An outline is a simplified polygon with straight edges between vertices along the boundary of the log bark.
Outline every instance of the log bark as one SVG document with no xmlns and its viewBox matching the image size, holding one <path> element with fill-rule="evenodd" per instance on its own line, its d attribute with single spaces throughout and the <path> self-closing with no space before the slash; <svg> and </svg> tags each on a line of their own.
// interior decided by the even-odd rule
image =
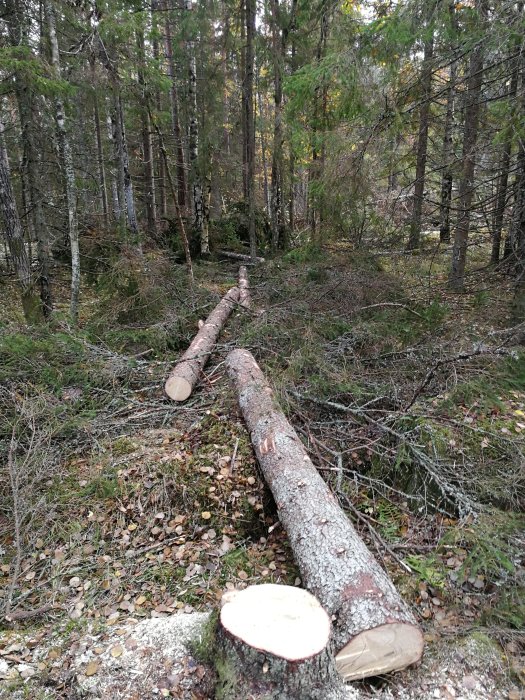
<svg viewBox="0 0 525 700">
<path fill-rule="evenodd" d="M 285 528 L 306 588 L 317 597 L 334 622 L 334 638 L 337 668 L 345 680 L 358 679 L 402 669 L 418 661 L 423 652 L 423 637 L 410 610 L 399 595 L 391 581 L 364 544 L 309 458 L 298 436 L 274 400 L 272 391 L 251 353 L 244 350 L 235 350 L 228 355 L 227 364 L 261 469 L 275 499 L 280 520 Z"/>
<path fill-rule="evenodd" d="M 218 695 L 226 699 L 253 698 L 299 700 L 340 700 L 346 697 L 343 684 L 336 671 L 333 657 L 330 653 L 330 618 L 315 597 L 300 588 L 271 584 L 249 586 L 245 590 L 228 592 L 223 596 L 218 635 L 219 662 L 217 666 L 219 678 Z"/>
<path fill-rule="evenodd" d="M 239 290 L 239 304 L 247 309 L 251 309 L 251 297 L 248 278 L 246 266 L 240 266 L 239 271 L 239 282 L 238 286 Z"/>
<path fill-rule="evenodd" d="M 265 262 L 265 258 L 261 257 L 256 257 L 254 258 L 249 255 L 233 252 L 221 250 L 218 250 L 217 253 L 220 257 L 232 258 L 230 259 L 242 261 L 246 264 L 263 263 Z"/>
<path fill-rule="evenodd" d="M 228 291 L 206 320 L 183 356 L 170 375 L 165 385 L 165 391 L 169 398 L 176 401 L 185 401 L 190 395 L 212 351 L 218 336 L 224 324 L 239 300 L 239 289 L 235 287 Z"/>
</svg>

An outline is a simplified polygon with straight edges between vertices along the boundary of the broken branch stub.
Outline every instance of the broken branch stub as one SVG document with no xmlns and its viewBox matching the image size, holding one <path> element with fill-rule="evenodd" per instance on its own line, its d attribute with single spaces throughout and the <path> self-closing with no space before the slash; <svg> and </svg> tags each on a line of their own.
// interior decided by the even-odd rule
<svg viewBox="0 0 525 700">
<path fill-rule="evenodd" d="M 334 621 L 334 637 L 337 668 L 346 680 L 363 678 L 402 669 L 418 661 L 423 652 L 423 637 L 414 617 L 389 578 L 363 542 L 308 456 L 298 436 L 275 401 L 270 387 L 252 355 L 247 350 L 235 350 L 228 355 L 227 364 L 261 469 L 275 499 L 280 520 L 286 531 L 306 588 L 315 595 Z"/>
<path fill-rule="evenodd" d="M 176 401 L 185 401 L 191 394 L 193 389 L 199 378 L 200 374 L 208 359 L 224 324 L 239 300 L 239 289 L 235 287 L 227 292 L 208 317 L 199 330 L 189 347 L 171 373 L 165 384 L 165 391 L 169 398 Z"/>
</svg>

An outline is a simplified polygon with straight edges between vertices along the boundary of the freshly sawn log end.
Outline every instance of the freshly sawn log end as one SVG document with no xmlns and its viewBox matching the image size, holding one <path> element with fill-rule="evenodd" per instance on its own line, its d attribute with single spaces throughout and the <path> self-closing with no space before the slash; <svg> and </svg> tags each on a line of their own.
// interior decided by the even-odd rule
<svg viewBox="0 0 525 700">
<path fill-rule="evenodd" d="M 398 623 L 382 625 L 360 633 L 341 649 L 336 656 L 336 667 L 341 676 L 347 681 L 361 679 L 374 675 L 381 675 L 389 672 L 400 671 L 417 662 L 421 659 L 424 643 L 422 634 L 419 628 L 412 624 Z"/>
<path fill-rule="evenodd" d="M 216 662 L 219 679 L 216 696 L 228 700 L 251 698 L 258 700 L 343 700 L 346 696 L 343 682 L 336 670 L 330 642 L 331 625 L 330 618 L 316 598 L 305 590 L 289 586 L 270 584 L 262 584 L 239 591 L 228 592 L 223 597 L 217 638 L 219 653 Z"/>
<path fill-rule="evenodd" d="M 183 378 L 178 376 L 170 376 L 165 384 L 165 392 L 170 399 L 180 402 L 185 401 L 191 395 L 192 389 L 190 382 Z"/>
<path fill-rule="evenodd" d="M 301 661 L 312 657 L 323 651 L 328 643 L 330 632 L 330 619 L 316 598 L 305 590 L 295 587 L 272 584 L 263 584 L 250 587 L 244 590 L 225 594 L 220 615 L 220 621 L 225 630 L 234 637 L 253 648 L 293 662 Z"/>
</svg>

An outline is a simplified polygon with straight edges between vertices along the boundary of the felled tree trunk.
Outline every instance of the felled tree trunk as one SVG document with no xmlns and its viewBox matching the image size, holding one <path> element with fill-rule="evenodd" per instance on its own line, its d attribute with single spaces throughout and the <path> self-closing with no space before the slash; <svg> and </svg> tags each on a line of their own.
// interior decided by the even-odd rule
<svg viewBox="0 0 525 700">
<path fill-rule="evenodd" d="M 290 586 L 264 584 L 249 587 L 242 591 L 227 592 L 223 597 L 217 638 L 219 654 L 217 695 L 226 700 L 237 700 L 244 698 L 271 700 L 343 700 L 346 696 L 342 682 L 336 671 L 333 657 L 330 653 L 330 618 L 316 598 L 306 591 Z"/>
<path fill-rule="evenodd" d="M 239 271 L 239 304 L 245 308 L 250 310 L 251 304 L 251 297 L 248 278 L 246 266 L 240 266 Z"/>
<path fill-rule="evenodd" d="M 236 260 L 243 261 L 245 264 L 262 263 L 266 260 L 262 257 L 251 257 L 251 256 L 239 253 L 221 250 L 217 251 L 218 256 L 229 258 Z"/>
<path fill-rule="evenodd" d="M 423 653 L 423 638 L 412 614 L 385 573 L 361 539 L 312 463 L 296 433 L 274 400 L 272 391 L 251 354 L 244 350 L 234 350 L 227 357 L 228 372 L 234 383 L 243 415 L 248 427 L 259 463 L 276 502 L 280 520 L 286 530 L 306 588 L 315 595 L 334 621 L 334 637 L 337 667 L 344 679 L 358 679 L 402 669 L 418 661 Z"/>
<path fill-rule="evenodd" d="M 170 375 L 165 385 L 165 392 L 173 401 L 184 401 L 189 397 L 212 351 L 222 327 L 239 300 L 239 289 L 235 287 L 229 290 L 207 318 L 185 353 Z"/>
</svg>

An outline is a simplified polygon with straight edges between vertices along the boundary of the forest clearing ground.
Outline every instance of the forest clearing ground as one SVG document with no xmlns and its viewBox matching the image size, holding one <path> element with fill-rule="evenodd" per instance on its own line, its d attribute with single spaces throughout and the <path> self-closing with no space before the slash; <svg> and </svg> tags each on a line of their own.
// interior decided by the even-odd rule
<svg viewBox="0 0 525 700">
<path fill-rule="evenodd" d="M 523 568 L 519 509 L 523 502 L 523 434 L 525 430 L 525 362 L 522 356 L 482 356 L 438 367 L 410 409 L 406 409 L 433 365 L 457 353 L 472 350 L 473 341 L 497 346 L 491 333 L 509 326 L 501 292 L 496 306 L 484 284 L 467 296 L 449 296 L 441 285 L 429 288 L 425 265 L 437 264 L 435 256 L 378 260 L 338 247 L 322 254 L 301 248 L 266 266 L 249 271 L 254 303 L 266 313 L 238 312 L 229 323 L 199 388 L 185 406 L 172 406 L 162 394 L 162 379 L 214 301 L 235 280 L 236 266 L 212 263 L 197 266 L 198 296 L 188 305 L 184 283 L 176 274 L 161 307 L 163 317 L 148 310 L 160 294 L 131 307 L 121 287 L 95 292 L 85 305 L 82 331 L 74 335 L 64 327 L 22 338 L 14 318 L 4 318 L 0 344 L 4 406 L 8 420 L 2 431 L 2 447 L 8 449 L 13 425 L 21 449 L 36 444 L 40 450 L 26 481 L 35 491 L 18 495 L 37 517 L 23 522 L 16 590 L 9 592 L 16 560 L 10 522 L 10 492 L 2 493 L 3 508 L 1 604 L 11 596 L 14 609 L 34 610 L 51 603 L 57 607 L 43 616 L 6 626 L 0 640 L 1 697 L 69 697 L 74 650 L 87 631 L 107 640 L 128 619 L 166 618 L 175 611 L 211 610 L 226 588 L 264 582 L 300 583 L 287 543 L 257 469 L 247 435 L 221 365 L 226 350 L 239 345 L 250 348 L 276 388 L 281 403 L 347 511 L 417 613 L 424 627 L 430 651 L 421 670 L 358 686 L 359 697 L 513 697 L 523 673 Z M 454 513 L 447 484 L 463 497 L 464 514 Z M 462 655 L 460 639 L 475 630 L 478 636 Z M 442 481 L 423 471 L 429 456 Z M 499 510 L 484 507 L 489 494 L 498 501 Z M 105 309 L 107 328 L 92 322 Z M 28 432 L 16 419 L 25 416 L 32 427 Z M 333 408 L 333 403 L 352 408 L 348 415 Z"/>
</svg>

